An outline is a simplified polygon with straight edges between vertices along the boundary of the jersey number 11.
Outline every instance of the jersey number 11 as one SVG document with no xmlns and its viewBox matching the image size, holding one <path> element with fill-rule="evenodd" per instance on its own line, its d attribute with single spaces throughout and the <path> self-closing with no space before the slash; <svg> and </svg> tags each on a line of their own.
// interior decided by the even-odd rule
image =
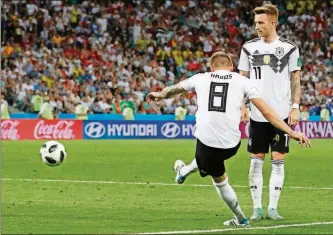
<svg viewBox="0 0 333 235">
<path fill-rule="evenodd" d="M 253 68 L 255 72 L 255 79 L 261 79 L 261 67 L 253 67 Z"/>
</svg>

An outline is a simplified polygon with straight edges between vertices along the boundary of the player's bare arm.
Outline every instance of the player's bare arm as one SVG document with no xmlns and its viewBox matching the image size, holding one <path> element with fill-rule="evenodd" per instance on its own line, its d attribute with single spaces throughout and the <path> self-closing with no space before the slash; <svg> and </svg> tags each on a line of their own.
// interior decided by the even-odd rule
<svg viewBox="0 0 333 235">
<path fill-rule="evenodd" d="M 240 74 L 241 75 L 249 78 L 250 72 L 248 71 L 242 71 L 242 70 L 239 72 Z"/>
<path fill-rule="evenodd" d="M 294 105 L 294 103 L 298 104 L 300 103 L 301 93 L 300 73 L 300 70 L 296 70 L 291 73 L 291 85 L 292 101 Z"/>
<path fill-rule="evenodd" d="M 161 92 L 152 92 L 147 95 L 146 99 L 149 101 L 158 101 L 163 99 L 167 99 L 172 97 L 175 95 L 180 94 L 186 92 L 186 90 L 182 87 L 180 83 L 176 83 L 178 84 L 164 88 Z"/>
<path fill-rule="evenodd" d="M 298 70 L 291 72 L 291 88 L 292 102 L 293 106 L 288 118 L 288 124 L 291 125 L 296 125 L 298 122 L 300 114 L 299 108 L 301 93 L 300 75 L 300 71 Z"/>
<path fill-rule="evenodd" d="M 246 123 L 249 119 L 249 117 L 245 103 L 246 103 L 247 98 L 244 98 L 242 103 L 241 110 L 241 122 Z M 247 77 L 249 77 L 250 74 L 249 71 L 242 71 L 241 69 L 240 74 L 241 75 Z"/>
<path fill-rule="evenodd" d="M 249 121 L 249 117 L 247 109 L 245 104 L 247 99 L 248 98 L 244 98 L 242 102 L 241 109 L 241 122 L 245 123 Z"/>
<path fill-rule="evenodd" d="M 305 144 L 306 147 L 310 147 L 311 145 L 309 140 L 303 133 L 295 132 L 281 119 L 274 109 L 269 106 L 263 99 L 259 98 L 254 98 L 250 100 L 258 109 L 269 122 L 277 128 L 283 131 L 288 134 L 292 138 L 298 141 L 301 145 Z"/>
</svg>

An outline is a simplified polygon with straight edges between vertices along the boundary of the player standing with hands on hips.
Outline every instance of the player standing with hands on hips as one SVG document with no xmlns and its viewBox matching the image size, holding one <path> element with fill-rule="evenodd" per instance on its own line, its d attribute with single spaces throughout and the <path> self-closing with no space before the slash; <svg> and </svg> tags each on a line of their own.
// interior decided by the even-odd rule
<svg viewBox="0 0 333 235">
<path fill-rule="evenodd" d="M 297 124 L 300 116 L 299 106 L 301 93 L 300 78 L 300 73 L 301 65 L 298 48 L 294 43 L 286 39 L 280 38 L 277 34 L 276 30 L 279 12 L 275 5 L 267 4 L 254 9 L 255 19 L 255 28 L 259 37 L 245 43 L 242 48 L 238 67 L 240 74 L 250 78 L 251 83 L 256 84 L 259 90 L 259 94 L 265 102 L 269 104 L 288 125 L 292 126 Z M 263 219 L 262 199 L 263 179 L 262 170 L 265 154 L 269 153 L 269 146 L 271 149 L 271 161 L 272 167 L 269 185 L 269 204 L 266 218 L 275 220 L 282 219 L 277 210 L 277 207 L 284 181 L 284 160 L 286 155 L 289 151 L 289 139 L 290 135 L 273 126 L 252 102 L 251 107 L 250 132 L 248 142 L 248 150 L 251 154 L 250 158 L 251 160 L 249 172 L 249 183 L 253 204 L 254 211 L 251 219 L 256 220 Z"/>
<path fill-rule="evenodd" d="M 273 126 L 288 134 L 292 138 L 309 147 L 310 143 L 308 139 L 304 134 L 295 132 L 281 119 L 277 113 L 260 98 L 258 89 L 255 84 L 245 77 L 233 72 L 233 66 L 231 58 L 226 54 L 222 52 L 215 52 L 210 59 L 210 66 L 211 72 L 197 74 L 173 86 L 167 87 L 160 92 L 151 92 L 146 97 L 148 101 L 157 101 L 170 98 L 175 95 L 192 90 L 196 91 L 198 107 L 196 114 L 196 126 L 194 134 L 197 140 L 195 160 L 188 166 L 181 162 L 177 167 L 177 171 L 176 182 L 183 183 L 186 177 L 195 170 L 198 169 L 202 177 L 209 175 L 212 177 L 214 185 L 218 194 L 233 213 L 235 217 L 232 219 L 224 222 L 224 225 L 231 226 L 245 226 L 250 224 L 242 211 L 238 202 L 237 197 L 233 189 L 228 182 L 228 178 L 225 168 L 224 161 L 230 158 L 236 154 L 241 144 L 241 134 L 239 128 L 241 116 L 241 106 L 245 95 L 253 104 Z"/>
</svg>

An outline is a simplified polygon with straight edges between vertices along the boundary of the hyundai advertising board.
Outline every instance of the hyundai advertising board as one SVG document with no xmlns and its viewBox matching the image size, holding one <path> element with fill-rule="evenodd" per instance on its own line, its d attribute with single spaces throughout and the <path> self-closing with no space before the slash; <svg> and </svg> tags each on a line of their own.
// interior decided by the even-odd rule
<svg viewBox="0 0 333 235">
<path fill-rule="evenodd" d="M 194 132 L 195 122 L 191 121 L 179 121 L 175 122 L 155 121 L 84 121 L 83 133 L 84 139 L 185 139 L 194 138 L 193 134 Z"/>
</svg>

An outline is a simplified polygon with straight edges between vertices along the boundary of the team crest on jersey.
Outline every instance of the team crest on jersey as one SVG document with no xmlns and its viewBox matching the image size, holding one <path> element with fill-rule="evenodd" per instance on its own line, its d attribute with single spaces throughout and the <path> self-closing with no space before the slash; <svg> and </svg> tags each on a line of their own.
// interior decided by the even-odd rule
<svg viewBox="0 0 333 235">
<path fill-rule="evenodd" d="M 264 55 L 263 60 L 264 64 L 266 64 L 266 65 L 270 64 L 271 59 L 270 55 Z"/>
<path fill-rule="evenodd" d="M 284 55 L 284 48 L 280 47 L 277 47 L 275 53 L 276 56 L 281 57 Z"/>
</svg>

